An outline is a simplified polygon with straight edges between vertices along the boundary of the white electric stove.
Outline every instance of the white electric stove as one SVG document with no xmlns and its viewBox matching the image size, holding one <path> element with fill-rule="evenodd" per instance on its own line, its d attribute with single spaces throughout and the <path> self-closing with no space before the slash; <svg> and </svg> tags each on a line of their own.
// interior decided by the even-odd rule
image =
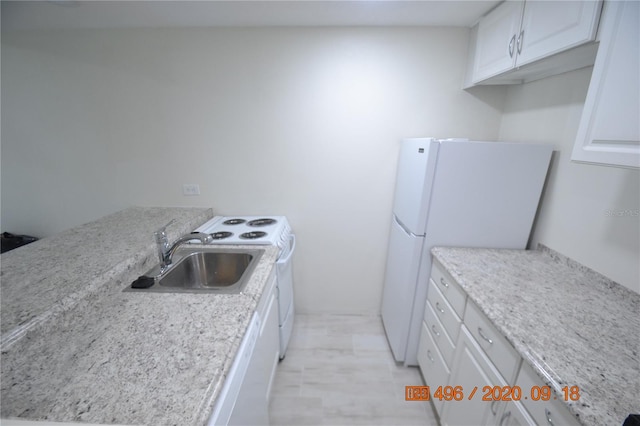
<svg viewBox="0 0 640 426">
<path fill-rule="evenodd" d="M 277 245 L 280 249 L 276 264 L 280 334 L 280 359 L 284 358 L 293 327 L 294 314 L 292 264 L 292 259 L 295 248 L 295 237 L 285 216 L 235 216 L 231 217 L 217 216 L 196 229 L 195 231 L 210 234 L 214 240 L 211 244 L 240 245 Z"/>
</svg>

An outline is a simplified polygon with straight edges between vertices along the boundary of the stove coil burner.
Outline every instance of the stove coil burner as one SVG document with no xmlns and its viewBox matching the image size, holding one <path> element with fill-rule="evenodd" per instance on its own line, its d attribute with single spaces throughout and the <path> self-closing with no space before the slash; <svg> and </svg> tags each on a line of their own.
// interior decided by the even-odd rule
<svg viewBox="0 0 640 426">
<path fill-rule="evenodd" d="M 261 238 L 267 235 L 267 233 L 266 232 L 258 231 L 253 231 L 251 232 L 247 232 L 240 235 L 241 240 L 242 239 L 256 239 Z"/>
<path fill-rule="evenodd" d="M 233 219 L 229 219 L 223 222 L 223 224 L 228 225 L 236 225 L 241 224 L 246 222 L 246 220 L 244 219 L 239 218 L 235 218 Z"/>
<path fill-rule="evenodd" d="M 247 223 L 247 225 L 254 227 L 258 227 L 271 225 L 276 223 L 277 222 L 275 219 L 267 218 L 262 218 L 258 219 L 252 220 Z"/>
<path fill-rule="evenodd" d="M 214 241 L 215 240 L 220 240 L 228 238 L 232 236 L 234 234 L 231 232 L 225 231 L 222 231 L 213 233 L 210 234 Z"/>
</svg>

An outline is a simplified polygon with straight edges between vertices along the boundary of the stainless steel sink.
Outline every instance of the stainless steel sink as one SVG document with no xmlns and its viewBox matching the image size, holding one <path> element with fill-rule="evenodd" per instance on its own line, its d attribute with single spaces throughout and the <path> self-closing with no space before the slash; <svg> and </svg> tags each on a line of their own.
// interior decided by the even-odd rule
<svg viewBox="0 0 640 426">
<path fill-rule="evenodd" d="M 124 291 L 149 292 L 181 292 L 196 293 L 200 292 L 219 293 L 239 293 L 244 289 L 264 251 L 260 249 L 231 249 L 197 246 L 193 247 L 182 247 L 175 252 L 173 264 L 161 274 L 158 265 L 144 275 L 154 279 L 152 287 L 138 289 L 129 287 Z"/>
</svg>

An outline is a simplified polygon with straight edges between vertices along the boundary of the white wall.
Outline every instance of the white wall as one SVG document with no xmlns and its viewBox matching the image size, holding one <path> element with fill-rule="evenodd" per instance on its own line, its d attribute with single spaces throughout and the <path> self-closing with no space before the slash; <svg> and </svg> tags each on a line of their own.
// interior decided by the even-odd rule
<svg viewBox="0 0 640 426">
<path fill-rule="evenodd" d="M 285 29 L 247 29 L 113 30 L 37 33 L 2 33 L 2 230 L 44 236 L 134 204 L 212 206 L 217 214 L 285 214 L 298 236 L 299 251 L 295 260 L 296 302 L 299 312 L 375 313 L 379 310 L 398 144 L 403 136 L 469 136 L 485 139 L 497 138 L 504 91 L 496 87 L 460 91 L 466 55 L 468 32 L 464 29 L 289 28 Z M 183 197 L 182 183 L 199 183 L 202 194 L 198 197 Z"/>
<path fill-rule="evenodd" d="M 506 140 L 544 142 L 553 144 L 556 150 L 541 207 L 533 238 L 534 245 L 539 242 L 595 270 L 635 291 L 640 293 L 640 218 L 638 214 L 640 207 L 640 171 L 571 162 L 570 158 L 590 80 L 591 67 L 551 78 L 508 88 L 499 139 Z"/>
</svg>

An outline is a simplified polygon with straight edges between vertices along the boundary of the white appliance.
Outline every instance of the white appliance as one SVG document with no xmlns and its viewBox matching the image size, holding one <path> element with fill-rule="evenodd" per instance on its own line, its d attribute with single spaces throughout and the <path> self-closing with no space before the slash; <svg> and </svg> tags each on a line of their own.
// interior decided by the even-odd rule
<svg viewBox="0 0 640 426">
<path fill-rule="evenodd" d="M 292 332 L 295 312 L 294 308 L 293 275 L 292 257 L 295 250 L 295 237 L 285 216 L 236 216 L 230 217 L 216 216 L 194 231 L 211 234 L 213 240 L 212 244 L 251 245 L 277 245 L 280 249 L 276 264 L 277 289 L 278 295 L 280 338 L 280 359 L 284 358 Z"/>
<path fill-rule="evenodd" d="M 520 143 L 486 142 L 452 139 L 415 138 L 402 140 L 399 158 L 381 312 L 385 331 L 395 360 L 406 365 L 417 365 L 417 350 L 431 266 L 430 249 L 435 246 L 449 246 L 524 249 L 527 244 L 550 162 L 552 147 L 547 145 Z"/>
</svg>

